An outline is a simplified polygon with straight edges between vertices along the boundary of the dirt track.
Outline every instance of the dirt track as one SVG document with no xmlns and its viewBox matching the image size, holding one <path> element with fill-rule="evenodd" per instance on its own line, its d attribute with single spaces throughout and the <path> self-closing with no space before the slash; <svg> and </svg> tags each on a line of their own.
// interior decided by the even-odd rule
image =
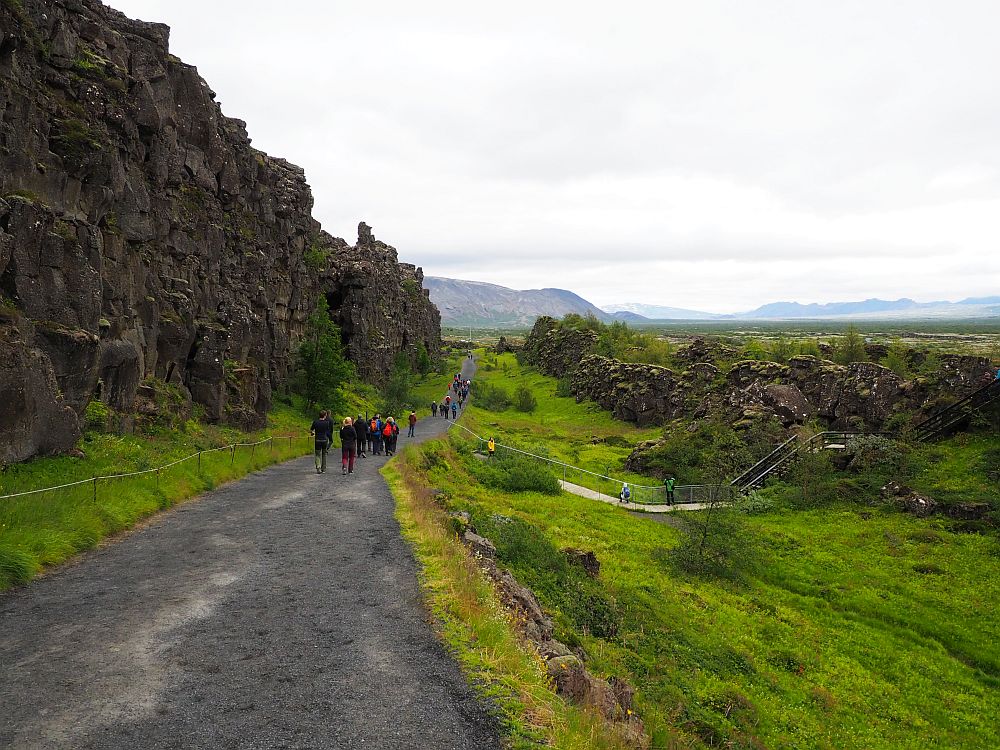
<svg viewBox="0 0 1000 750">
<path fill-rule="evenodd" d="M 325 476 L 313 473 L 310 459 L 297 460 L 252 475 L 169 512 L 142 530 L 28 586 L 0 596 L 0 747 L 33 748 L 418 748 L 499 748 L 495 723 L 436 638 L 421 601 L 413 555 L 400 536 L 390 492 L 377 470 L 384 458 L 366 458 L 352 477 L 341 476 L 337 460 Z M 449 423 L 440 418 L 419 423 L 417 439 L 443 432 Z"/>
</svg>

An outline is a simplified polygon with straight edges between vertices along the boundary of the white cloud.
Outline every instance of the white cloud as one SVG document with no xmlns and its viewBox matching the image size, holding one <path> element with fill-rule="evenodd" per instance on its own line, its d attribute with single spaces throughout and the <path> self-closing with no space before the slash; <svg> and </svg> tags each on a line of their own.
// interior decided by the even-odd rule
<svg viewBox="0 0 1000 750">
<path fill-rule="evenodd" d="M 1000 69 L 1000 47 L 995 42 L 1000 6 L 986 1 L 896 3 L 890 0 L 779 3 L 699 2 L 540 3 L 517 0 L 498 5 L 374 0 L 363 3 L 111 0 L 127 14 L 171 24 L 173 52 L 200 68 L 230 115 L 245 119 L 256 146 L 304 165 L 316 196 L 316 215 L 328 230 L 351 239 L 361 218 L 430 274 L 473 278 L 518 287 L 568 287 L 597 303 L 636 301 L 731 312 L 778 299 L 825 301 L 862 297 L 956 298 L 1000 292 L 1000 218 L 1000 95 L 993 71 Z"/>
</svg>

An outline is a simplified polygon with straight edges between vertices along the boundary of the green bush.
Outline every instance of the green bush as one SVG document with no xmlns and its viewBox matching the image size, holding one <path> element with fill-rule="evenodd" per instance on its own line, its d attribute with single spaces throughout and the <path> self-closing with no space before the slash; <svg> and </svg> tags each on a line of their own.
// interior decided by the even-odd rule
<svg viewBox="0 0 1000 750">
<path fill-rule="evenodd" d="M 511 398 L 508 392 L 501 387 L 492 385 L 484 382 L 473 383 L 473 388 L 475 392 L 475 402 L 477 406 L 490 411 L 504 411 L 511 406 Z"/>
<path fill-rule="evenodd" d="M 531 491 L 554 495 L 558 494 L 561 490 L 558 480 L 546 464 L 534 459 L 499 449 L 494 459 L 484 462 L 473 458 L 472 469 L 477 478 L 483 485 L 508 492 L 520 492 Z"/>
<path fill-rule="evenodd" d="M 102 432 L 107 430 L 110 414 L 110 410 L 108 406 L 99 400 L 93 400 L 87 404 L 84 413 L 84 426 L 85 430 Z"/>
<path fill-rule="evenodd" d="M 522 385 L 517 390 L 514 400 L 514 406 L 516 410 L 527 413 L 531 413 L 535 411 L 538 405 L 536 398 L 530 389 Z"/>
</svg>

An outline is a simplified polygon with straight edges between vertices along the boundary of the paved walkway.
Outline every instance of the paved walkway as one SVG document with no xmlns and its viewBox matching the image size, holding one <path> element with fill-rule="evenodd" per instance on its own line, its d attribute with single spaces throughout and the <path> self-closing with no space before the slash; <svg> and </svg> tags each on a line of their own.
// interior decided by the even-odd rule
<svg viewBox="0 0 1000 750">
<path fill-rule="evenodd" d="M 606 495 L 582 486 L 559 480 L 561 487 L 566 491 L 579 496 L 607 503 L 627 510 L 650 513 L 668 513 L 680 510 L 686 510 L 690 511 L 706 509 L 710 505 L 703 503 L 690 503 L 669 505 L 663 504 L 644 504 L 629 502 L 621 502 L 619 498 Z"/>
<path fill-rule="evenodd" d="M 400 534 L 389 489 L 378 471 L 385 457 L 369 457 L 349 476 L 342 476 L 335 460 L 327 474 L 317 476 L 308 457 L 256 473 L 158 516 L 150 525 L 24 587 L 0 595 L 0 748 L 289 748 L 478 750 L 501 747 L 495 721 L 462 676 L 457 664 L 436 637 L 421 597 L 416 562 Z M 442 433 L 450 422 L 427 417 L 418 424 L 416 441 Z"/>
</svg>

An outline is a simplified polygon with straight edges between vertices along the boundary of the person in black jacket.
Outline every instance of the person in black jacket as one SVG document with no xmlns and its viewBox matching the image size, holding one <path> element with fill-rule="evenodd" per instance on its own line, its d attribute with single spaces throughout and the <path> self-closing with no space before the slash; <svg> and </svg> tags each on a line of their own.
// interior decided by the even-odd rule
<svg viewBox="0 0 1000 750">
<path fill-rule="evenodd" d="M 346 475 L 353 472 L 356 454 L 357 433 L 353 425 L 353 421 L 350 417 L 346 417 L 340 430 L 340 437 L 342 441 L 342 473 Z"/>
<path fill-rule="evenodd" d="M 367 423 L 359 414 L 354 422 L 354 425 L 357 436 L 357 454 L 359 458 L 366 457 L 366 449 L 368 438 L 368 430 Z"/>
<path fill-rule="evenodd" d="M 325 472 L 327 452 L 332 443 L 333 424 L 329 417 L 328 411 L 322 410 L 317 420 L 314 420 L 310 428 L 310 434 L 315 436 L 315 465 L 317 474 Z"/>
</svg>

